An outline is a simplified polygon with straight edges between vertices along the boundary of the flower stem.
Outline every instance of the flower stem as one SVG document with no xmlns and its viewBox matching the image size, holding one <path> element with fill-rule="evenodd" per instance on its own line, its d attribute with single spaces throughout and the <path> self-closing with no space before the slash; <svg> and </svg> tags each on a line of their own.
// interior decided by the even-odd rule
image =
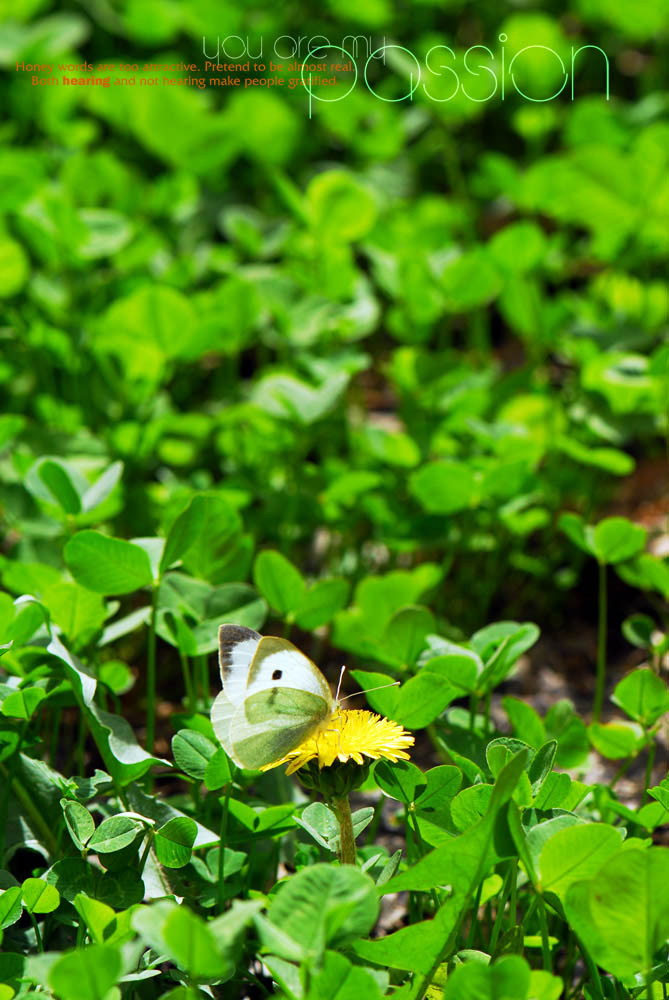
<svg viewBox="0 0 669 1000">
<path fill-rule="evenodd" d="M 341 864 L 356 864 L 356 852 L 352 821 L 352 817 L 348 795 L 332 798 L 331 803 L 339 824 L 340 832 L 340 844 L 338 854 Z"/>
</svg>

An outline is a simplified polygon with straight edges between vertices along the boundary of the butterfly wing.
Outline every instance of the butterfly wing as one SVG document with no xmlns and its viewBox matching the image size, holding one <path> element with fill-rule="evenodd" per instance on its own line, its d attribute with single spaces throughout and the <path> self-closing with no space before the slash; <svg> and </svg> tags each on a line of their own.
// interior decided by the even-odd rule
<svg viewBox="0 0 669 1000">
<path fill-rule="evenodd" d="M 245 699 L 264 689 L 288 687 L 311 693 L 325 700 L 329 707 L 333 707 L 332 693 L 326 679 L 316 665 L 296 647 L 286 639 L 275 637 L 262 637 L 255 651 L 247 679 Z"/>
<path fill-rule="evenodd" d="M 255 653 L 262 638 L 260 634 L 249 628 L 232 624 L 224 624 L 219 627 L 218 637 L 219 641 L 219 662 L 222 682 L 224 691 L 229 701 L 236 705 L 241 703 L 244 698 L 249 674 Z"/>
<path fill-rule="evenodd" d="M 230 734 L 232 720 L 237 708 L 229 699 L 224 691 L 221 691 L 214 701 L 210 713 L 211 721 L 215 734 L 228 756 L 234 759 L 234 754 Z"/>
<path fill-rule="evenodd" d="M 314 663 L 287 640 L 274 637 L 262 637 L 249 629 L 224 625 L 219 631 L 221 672 L 224 679 L 224 689 L 214 702 L 211 717 L 216 734 L 227 753 L 240 767 L 259 768 L 278 759 L 297 746 L 320 726 L 334 712 L 334 703 L 329 685 Z M 245 688 L 241 690 L 240 679 L 242 669 L 246 669 Z"/>
</svg>

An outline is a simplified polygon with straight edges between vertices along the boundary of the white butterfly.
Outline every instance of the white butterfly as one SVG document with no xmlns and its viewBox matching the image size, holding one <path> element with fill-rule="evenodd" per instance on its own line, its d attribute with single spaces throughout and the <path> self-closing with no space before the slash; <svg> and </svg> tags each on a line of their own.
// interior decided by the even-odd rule
<svg viewBox="0 0 669 1000">
<path fill-rule="evenodd" d="M 223 690 L 214 701 L 211 712 L 211 720 L 216 735 L 228 755 L 238 766 L 248 769 L 257 769 L 282 757 L 309 737 L 325 727 L 339 707 L 324 676 L 313 662 L 286 639 L 261 635 L 249 628 L 225 623 L 219 627 L 219 658 Z"/>
</svg>

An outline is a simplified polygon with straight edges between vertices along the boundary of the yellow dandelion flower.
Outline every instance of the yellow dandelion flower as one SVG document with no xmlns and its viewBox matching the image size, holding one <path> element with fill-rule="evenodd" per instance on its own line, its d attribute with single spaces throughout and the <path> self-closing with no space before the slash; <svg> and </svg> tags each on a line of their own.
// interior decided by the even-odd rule
<svg viewBox="0 0 669 1000">
<path fill-rule="evenodd" d="M 363 765 L 365 757 L 376 759 L 383 757 L 394 762 L 400 759 L 409 759 L 406 749 L 414 744 L 414 737 L 403 729 L 401 725 L 366 710 L 339 710 L 327 721 L 327 728 L 322 728 L 280 759 L 265 766 L 261 770 L 268 770 L 289 761 L 286 774 L 291 774 L 311 761 L 316 760 L 320 769 L 332 766 L 336 760 L 345 763 L 352 759 L 356 764 Z"/>
</svg>

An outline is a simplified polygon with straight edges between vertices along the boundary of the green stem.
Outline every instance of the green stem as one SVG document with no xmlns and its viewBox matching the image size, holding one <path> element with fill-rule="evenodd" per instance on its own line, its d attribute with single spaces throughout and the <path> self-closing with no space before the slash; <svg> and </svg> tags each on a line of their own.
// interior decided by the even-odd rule
<svg viewBox="0 0 669 1000">
<path fill-rule="evenodd" d="M 471 694 L 469 702 L 470 724 L 470 731 L 473 732 L 475 731 L 475 721 L 477 710 L 478 704 L 478 700 L 476 694 Z"/>
<path fill-rule="evenodd" d="M 333 798 L 330 803 L 339 823 L 340 835 L 340 845 L 338 855 L 342 864 L 356 865 L 356 852 L 350 805 L 348 795 Z"/>
<path fill-rule="evenodd" d="M 30 918 L 35 932 L 38 949 L 41 954 L 44 950 L 42 938 L 39 929 L 37 921 L 32 911 L 29 911 Z"/>
<path fill-rule="evenodd" d="M 511 923 L 514 928 L 518 923 L 517 910 L 517 895 L 518 867 L 517 860 L 511 860 L 511 874 L 510 897 L 510 907 Z"/>
<path fill-rule="evenodd" d="M 367 829 L 366 840 L 366 844 L 370 845 L 374 843 L 378 834 L 378 830 L 382 819 L 383 809 L 385 799 L 382 793 L 380 794 L 374 807 L 374 814 L 371 823 Z"/>
<path fill-rule="evenodd" d="M 53 769 L 57 771 L 57 754 L 60 742 L 60 727 L 62 711 L 58 709 L 53 712 L 51 740 L 49 754 L 50 764 Z"/>
<path fill-rule="evenodd" d="M 201 655 L 198 659 L 199 670 L 200 674 L 200 680 L 202 691 L 202 705 L 204 713 L 208 713 L 210 708 L 210 692 L 209 669 L 207 656 Z"/>
<path fill-rule="evenodd" d="M 593 718 L 595 722 L 599 721 L 603 702 L 606 670 L 607 646 L 607 569 L 605 563 L 599 562 L 599 582 L 598 593 L 599 605 L 598 628 L 596 685 L 593 709 Z"/>
<path fill-rule="evenodd" d="M 512 869 L 510 866 L 506 873 L 496 913 L 488 948 L 490 955 L 494 956 L 497 943 L 503 922 L 505 909 L 510 887 Z"/>
<path fill-rule="evenodd" d="M 493 692 L 489 689 L 485 692 L 484 703 L 484 731 L 486 736 L 491 735 L 490 730 L 491 693 Z"/>
<path fill-rule="evenodd" d="M 642 804 L 645 803 L 648 797 L 648 791 L 652 778 L 652 772 L 654 764 L 656 749 L 656 744 L 654 738 L 648 748 L 648 755 L 646 768 L 642 801 Z"/>
<path fill-rule="evenodd" d="M 545 905 L 543 897 L 540 897 L 538 906 L 541 932 L 543 966 L 545 971 L 552 973 L 552 962 Z"/>
<path fill-rule="evenodd" d="M 149 829 L 147 832 L 147 842 L 139 862 L 139 874 L 142 875 L 150 850 L 153 840 L 153 830 Z"/>
<path fill-rule="evenodd" d="M 472 912 L 472 916 L 469 931 L 465 945 L 467 949 L 473 948 L 477 929 L 479 925 L 478 914 L 483 885 L 483 879 L 479 884 L 475 897 Z"/>
<path fill-rule="evenodd" d="M 623 776 L 629 768 L 635 758 L 633 756 L 625 759 L 610 782 L 608 787 L 612 790 L 616 784 Z"/>
<path fill-rule="evenodd" d="M 231 789 L 231 782 L 225 787 L 225 793 L 221 800 L 222 811 L 219 832 L 220 841 L 219 846 L 218 869 L 217 898 L 217 913 L 219 914 L 223 912 L 225 900 L 224 889 L 225 867 L 225 846 L 227 838 L 227 830 L 229 806 L 229 801 Z"/>
<path fill-rule="evenodd" d="M 85 773 L 84 752 L 86 736 L 86 727 L 84 715 L 80 711 L 79 715 L 76 754 L 76 762 L 78 773 L 83 776 Z"/>
<path fill-rule="evenodd" d="M 155 732 L 156 686 L 156 636 L 157 604 L 158 590 L 154 585 L 152 592 L 152 606 L 148 638 L 147 655 L 147 678 L 146 682 L 147 702 L 146 748 L 151 755 L 154 751 Z"/>
<path fill-rule="evenodd" d="M 585 964 L 588 970 L 590 982 L 595 1000 L 605 1000 L 602 984 L 597 967 L 593 961 L 588 951 L 577 937 L 577 941 Z"/>
<path fill-rule="evenodd" d="M 195 701 L 193 691 L 193 685 L 189 662 L 186 655 L 179 651 L 180 661 L 185 691 L 187 708 L 190 713 L 194 713 L 196 709 Z"/>
</svg>

